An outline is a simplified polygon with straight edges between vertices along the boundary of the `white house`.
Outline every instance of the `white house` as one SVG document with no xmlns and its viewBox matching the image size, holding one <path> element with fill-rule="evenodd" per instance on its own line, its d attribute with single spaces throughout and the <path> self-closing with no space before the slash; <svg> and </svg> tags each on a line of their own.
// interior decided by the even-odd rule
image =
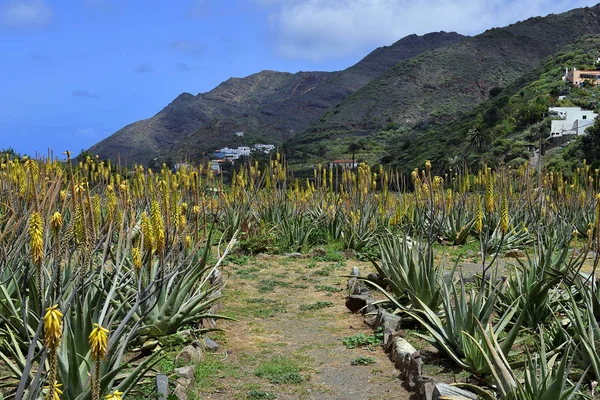
<svg viewBox="0 0 600 400">
<path fill-rule="evenodd" d="M 240 132 L 235 132 L 235 135 L 238 137 L 244 137 L 244 132 L 242 131 L 238 131 Z"/>
<path fill-rule="evenodd" d="M 594 123 L 594 119 L 599 115 L 590 110 L 583 110 L 579 107 L 550 107 L 549 110 L 550 115 L 558 117 L 559 119 L 551 121 L 551 133 L 550 137 L 561 137 L 565 135 L 583 135 L 586 129 Z"/>
<path fill-rule="evenodd" d="M 210 167 L 211 170 L 218 173 L 221 171 L 221 164 L 222 164 L 224 160 L 219 159 L 217 160 L 211 160 Z"/>
<path fill-rule="evenodd" d="M 271 144 L 255 144 L 254 147 L 255 150 L 264 152 L 266 154 L 271 153 L 269 152 L 275 149 L 275 146 Z"/>
<path fill-rule="evenodd" d="M 218 150 L 219 153 L 228 154 L 239 154 L 239 153 L 238 149 L 237 149 L 226 147 L 223 148 Z"/>
<path fill-rule="evenodd" d="M 330 167 L 354 168 L 358 167 L 358 163 L 355 159 L 355 161 L 343 159 L 339 159 L 330 162 Z"/>
<path fill-rule="evenodd" d="M 241 146 L 237 148 L 239 156 L 249 156 L 251 152 L 251 151 L 250 147 L 245 147 Z"/>
</svg>

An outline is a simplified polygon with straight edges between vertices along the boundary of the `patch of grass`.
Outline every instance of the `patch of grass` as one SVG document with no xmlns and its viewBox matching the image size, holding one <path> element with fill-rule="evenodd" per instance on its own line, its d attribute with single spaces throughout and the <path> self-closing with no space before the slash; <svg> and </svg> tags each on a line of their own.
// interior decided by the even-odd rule
<svg viewBox="0 0 600 400">
<path fill-rule="evenodd" d="M 281 313 L 287 313 L 287 309 L 283 306 L 279 305 L 275 305 L 277 306 L 263 308 L 259 308 L 254 310 L 253 313 L 254 316 L 260 318 L 268 318 L 272 317 L 276 314 Z"/>
<path fill-rule="evenodd" d="M 246 303 L 255 304 L 276 304 L 277 302 L 276 300 L 268 299 L 261 297 L 259 298 L 250 298 L 246 300 L 248 302 Z"/>
<path fill-rule="evenodd" d="M 260 269 L 256 267 L 248 267 L 250 268 L 241 269 L 237 270 L 236 273 L 239 277 L 249 279 L 256 279 L 257 277 L 256 272 L 260 272 Z"/>
<path fill-rule="evenodd" d="M 247 304 L 256 304 L 261 306 L 259 307 L 251 307 L 251 313 L 254 317 L 261 318 L 268 318 L 272 317 L 278 313 L 286 313 L 287 311 L 286 307 L 276 300 L 268 299 L 260 297 L 262 298 L 251 298 L 247 300 Z"/>
<path fill-rule="evenodd" d="M 324 276 L 329 276 L 333 271 L 338 270 L 345 268 L 346 264 L 345 262 L 337 262 L 328 265 L 320 269 L 313 272 L 313 275 Z"/>
<path fill-rule="evenodd" d="M 267 379 L 270 383 L 277 384 L 299 384 L 303 382 L 304 378 L 300 373 L 301 369 L 299 365 L 294 361 L 288 358 L 281 356 L 275 356 L 269 360 L 260 364 L 256 370 L 255 375 L 261 378 Z"/>
<path fill-rule="evenodd" d="M 239 367 L 229 364 L 223 362 L 215 356 L 210 354 L 207 354 L 206 358 L 200 363 L 196 365 L 195 372 L 195 389 L 202 391 L 213 389 L 215 388 L 215 383 L 217 379 L 224 379 L 239 378 Z"/>
<path fill-rule="evenodd" d="M 345 262 L 346 258 L 344 254 L 340 252 L 334 251 L 328 251 L 325 255 L 312 257 L 312 259 L 316 261 L 327 262 Z"/>
<path fill-rule="evenodd" d="M 369 335 L 363 333 L 352 336 L 346 337 L 342 339 L 343 344 L 349 349 L 353 349 L 359 347 L 369 347 L 378 346 L 383 344 L 383 332 L 381 328 L 378 328 L 373 334 Z"/>
<path fill-rule="evenodd" d="M 373 358 L 369 357 L 361 356 L 356 358 L 351 361 L 351 365 L 368 365 L 373 364 L 376 362 Z"/>
<path fill-rule="evenodd" d="M 307 289 L 308 287 L 308 285 L 302 284 L 296 284 L 292 286 L 292 288 L 299 289 Z"/>
<path fill-rule="evenodd" d="M 256 389 L 253 389 L 247 392 L 247 396 L 246 398 L 250 400 L 268 400 L 275 399 L 278 397 L 273 393 L 264 391 Z"/>
<path fill-rule="evenodd" d="M 343 291 L 343 289 L 342 288 L 338 288 L 328 285 L 316 285 L 315 288 L 316 291 L 324 292 L 335 293 Z"/>
<path fill-rule="evenodd" d="M 320 301 L 315 303 L 305 304 L 300 305 L 300 310 L 306 311 L 307 310 L 317 310 L 325 308 L 332 307 L 334 303 L 330 302 L 326 302 Z"/>
<path fill-rule="evenodd" d="M 310 261 L 306 266 L 306 268 L 311 269 L 313 269 L 317 267 L 317 263 L 314 261 Z"/>
<path fill-rule="evenodd" d="M 290 283 L 282 281 L 272 280 L 261 280 L 257 286 L 257 290 L 261 293 L 273 292 L 277 286 L 282 287 L 290 287 L 291 285 Z"/>
<path fill-rule="evenodd" d="M 327 266 L 323 268 L 315 271 L 313 274 L 314 275 L 326 277 L 330 276 L 331 272 L 333 272 L 334 268 L 331 266 Z"/>
<path fill-rule="evenodd" d="M 227 256 L 226 261 L 237 265 L 245 265 L 249 262 L 251 258 L 249 256 L 243 255 L 242 255 L 231 254 Z"/>
</svg>

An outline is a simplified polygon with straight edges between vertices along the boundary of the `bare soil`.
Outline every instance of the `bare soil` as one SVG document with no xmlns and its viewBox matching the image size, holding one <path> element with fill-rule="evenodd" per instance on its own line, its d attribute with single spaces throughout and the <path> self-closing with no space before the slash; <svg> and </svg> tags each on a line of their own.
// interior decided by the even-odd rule
<svg viewBox="0 0 600 400">
<path fill-rule="evenodd" d="M 215 336 L 221 347 L 218 354 L 209 357 L 218 358 L 216 371 L 204 382 L 197 382 L 191 397 L 200 399 L 309 399 L 332 400 L 403 399 L 415 398 L 402 385 L 397 372 L 380 346 L 347 349 L 341 339 L 363 333 L 371 336 L 372 330 L 364 324 L 362 316 L 350 313 L 345 306 L 346 286 L 347 278 L 343 278 L 355 265 L 367 272 L 373 268 L 368 264 L 351 261 L 323 262 L 307 259 L 292 259 L 280 255 L 237 260 L 224 269 L 228 279 L 220 313 L 236 318 L 237 322 L 219 322 L 219 326 L 228 332 Z M 260 375 L 260 367 L 277 365 L 280 356 L 296 365 L 302 382 L 284 383 Z M 373 363 L 366 365 L 350 365 L 358 357 L 370 358 Z"/>
</svg>

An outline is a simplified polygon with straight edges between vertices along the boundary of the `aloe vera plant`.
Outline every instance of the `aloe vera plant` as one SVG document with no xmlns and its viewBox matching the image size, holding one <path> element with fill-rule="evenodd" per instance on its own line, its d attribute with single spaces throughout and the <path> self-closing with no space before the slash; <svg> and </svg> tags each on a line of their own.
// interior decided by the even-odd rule
<svg viewBox="0 0 600 400">
<path fill-rule="evenodd" d="M 441 269 L 435 264 L 432 246 L 428 244 L 423 246 L 418 242 L 406 237 L 402 238 L 394 235 L 380 239 L 381 262 L 371 261 L 390 288 L 397 301 L 402 302 L 405 306 L 409 304 L 416 308 L 426 307 L 437 312 L 442 302 L 442 283 L 443 279 Z"/>
<path fill-rule="evenodd" d="M 584 373 L 575 385 L 569 380 L 569 372 L 572 360 L 568 347 L 562 355 L 562 360 L 558 361 L 560 354 L 550 355 L 546 352 L 542 334 L 539 352 L 534 355 L 528 353 L 524 371 L 520 374 L 512 368 L 505 357 L 496 337 L 491 329 L 486 329 L 480 324 L 479 329 L 484 338 L 483 344 L 478 340 L 469 335 L 469 339 L 485 354 L 485 360 L 488 365 L 495 384 L 495 391 L 502 400 L 571 400 L 585 397 L 579 392 L 585 377 Z M 459 384 L 459 386 L 469 389 L 477 393 L 481 399 L 494 400 L 498 398 L 495 393 L 470 384 Z"/>
<path fill-rule="evenodd" d="M 495 336 L 506 331 L 515 315 L 519 311 L 518 307 L 513 307 L 499 317 L 492 328 L 491 322 L 494 315 L 494 307 L 504 283 L 500 283 L 490 290 L 466 291 L 462 278 L 457 285 L 444 284 L 442 291 L 443 309 L 442 317 L 424 304 L 414 310 L 405 311 L 419 322 L 427 330 L 428 335 L 418 334 L 448 356 L 460 367 L 477 375 L 485 375 L 490 373 L 489 366 L 485 359 L 485 354 L 474 344 L 470 338 L 474 338 L 479 342 L 483 340 L 478 326 L 482 323 L 490 328 Z M 508 355 L 520 331 L 524 315 L 522 311 L 500 345 L 503 354 Z"/>
</svg>

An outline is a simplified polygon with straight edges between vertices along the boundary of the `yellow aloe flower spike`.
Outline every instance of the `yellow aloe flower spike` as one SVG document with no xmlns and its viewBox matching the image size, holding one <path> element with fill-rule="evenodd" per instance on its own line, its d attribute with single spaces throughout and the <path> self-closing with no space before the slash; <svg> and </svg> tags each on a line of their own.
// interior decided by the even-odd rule
<svg viewBox="0 0 600 400">
<path fill-rule="evenodd" d="M 95 327 L 92 331 L 89 336 L 89 341 L 91 354 L 93 359 L 98 360 L 104 358 L 107 352 L 108 348 L 107 334 L 109 330 L 104 328 L 97 324 L 94 324 Z"/>
<path fill-rule="evenodd" d="M 122 400 L 122 396 L 123 392 L 116 390 L 114 392 L 106 396 L 105 397 L 106 400 Z"/>
<path fill-rule="evenodd" d="M 56 349 L 60 342 L 62 335 L 61 319 L 63 315 L 58 309 L 58 305 L 55 305 L 46 309 L 46 313 L 44 317 L 44 322 L 45 342 L 47 347 L 52 349 Z"/>
</svg>

